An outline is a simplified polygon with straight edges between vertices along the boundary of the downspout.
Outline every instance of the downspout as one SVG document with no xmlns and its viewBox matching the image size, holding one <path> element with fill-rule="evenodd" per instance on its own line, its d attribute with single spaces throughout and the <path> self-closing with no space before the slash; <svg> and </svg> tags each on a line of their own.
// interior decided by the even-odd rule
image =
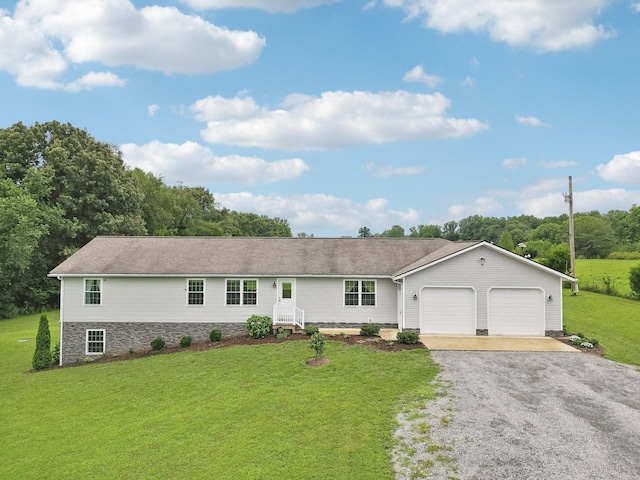
<svg viewBox="0 0 640 480">
<path fill-rule="evenodd" d="M 59 366 L 62 366 L 63 356 L 63 336 L 64 300 L 64 281 L 63 277 L 59 276 L 58 275 L 57 279 L 61 282 L 60 285 L 60 333 L 59 346 L 60 344 L 59 353 Z"/>
<path fill-rule="evenodd" d="M 393 282 L 401 286 L 402 307 L 402 315 L 401 313 L 402 321 L 402 325 L 399 325 L 399 330 L 403 332 L 405 325 L 405 298 L 404 285 L 404 281 L 400 282 L 401 281 L 397 281 L 392 278 L 392 282 Z"/>
</svg>

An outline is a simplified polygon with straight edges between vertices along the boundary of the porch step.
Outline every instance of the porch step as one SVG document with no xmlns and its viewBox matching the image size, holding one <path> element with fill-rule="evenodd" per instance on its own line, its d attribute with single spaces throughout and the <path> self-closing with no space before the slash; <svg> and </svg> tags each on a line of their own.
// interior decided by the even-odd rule
<svg viewBox="0 0 640 480">
<path fill-rule="evenodd" d="M 281 325 L 274 324 L 272 327 L 272 334 L 276 334 L 278 329 L 281 328 L 284 330 L 288 330 L 291 334 L 300 333 L 305 333 L 304 329 L 296 325 L 285 324 Z"/>
</svg>

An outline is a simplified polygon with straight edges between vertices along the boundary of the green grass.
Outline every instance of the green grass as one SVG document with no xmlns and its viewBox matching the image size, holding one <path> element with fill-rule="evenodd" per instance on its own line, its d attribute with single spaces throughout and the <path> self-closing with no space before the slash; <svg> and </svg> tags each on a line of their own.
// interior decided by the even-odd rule
<svg viewBox="0 0 640 480">
<path fill-rule="evenodd" d="M 634 260 L 585 259 L 576 259 L 576 275 L 579 280 L 579 288 L 584 289 L 594 290 L 589 286 L 604 287 L 603 277 L 609 277 L 613 280 L 613 285 L 621 296 L 629 296 L 631 292 L 629 280 L 629 271 L 632 266 L 638 265 L 640 261 Z"/>
<path fill-rule="evenodd" d="M 565 289 L 564 302 L 564 326 L 570 334 L 581 333 L 588 337 L 597 339 L 606 351 L 606 357 L 615 361 L 640 366 L 640 301 L 627 299 L 595 293 L 582 291 L 576 296 L 572 296 L 569 291 Z"/>
<path fill-rule="evenodd" d="M 233 347 L 202 352 L 190 351 L 135 360 L 26 373 L 31 367 L 38 315 L 0 321 L 0 478 L 95 479 L 261 479 L 272 478 L 337 479 L 394 479 L 391 457 L 396 413 L 432 380 L 437 370 L 426 350 L 385 353 L 362 346 L 350 346 L 328 340 L 325 354 L 332 362 L 320 368 L 306 367 L 305 360 L 314 354 L 304 341 L 246 347 Z M 53 338 L 58 338 L 57 313 L 48 314 Z"/>
</svg>

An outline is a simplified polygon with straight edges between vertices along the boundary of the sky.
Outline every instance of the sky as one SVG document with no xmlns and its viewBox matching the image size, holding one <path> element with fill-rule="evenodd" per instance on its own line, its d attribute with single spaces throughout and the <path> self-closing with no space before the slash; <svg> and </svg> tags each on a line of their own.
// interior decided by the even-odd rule
<svg viewBox="0 0 640 480">
<path fill-rule="evenodd" d="M 293 232 L 319 236 L 356 236 L 363 225 L 376 234 L 399 224 L 405 228 L 456 221 L 471 215 L 506 217 L 524 214 L 542 217 L 569 213 L 563 196 L 572 175 L 575 212 L 626 210 L 640 201 L 640 2 L 633 0 L 127 0 L 0 0 L 0 129 L 18 123 L 68 122 L 121 149 L 125 163 L 162 177 L 167 185 L 206 186 L 222 207 L 287 219 Z"/>
</svg>

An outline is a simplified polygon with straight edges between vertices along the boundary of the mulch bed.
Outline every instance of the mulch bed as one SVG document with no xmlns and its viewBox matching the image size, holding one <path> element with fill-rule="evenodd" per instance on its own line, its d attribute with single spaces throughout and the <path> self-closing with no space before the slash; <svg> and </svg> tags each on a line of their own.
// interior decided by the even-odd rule
<svg viewBox="0 0 640 480">
<path fill-rule="evenodd" d="M 247 346 L 295 341 L 309 341 L 311 337 L 305 334 L 292 334 L 285 338 L 278 338 L 274 335 L 259 339 L 254 339 L 248 335 L 241 335 L 224 338 L 218 342 L 210 342 L 209 340 L 195 341 L 189 347 L 183 348 L 178 345 L 166 346 L 163 350 L 155 351 L 149 349 L 128 353 L 121 353 L 116 356 L 110 355 L 96 357 L 92 362 L 80 362 L 67 364 L 62 367 L 55 365 L 50 369 L 73 367 L 89 364 L 106 363 L 163 355 L 185 351 L 204 351 L 235 346 Z M 338 341 L 352 345 L 365 345 L 375 349 L 390 352 L 419 349 L 427 348 L 421 343 L 411 345 L 394 342 L 390 343 L 378 337 L 365 337 L 358 335 L 351 335 L 345 336 L 337 334 L 325 336 L 327 340 Z M 310 349 L 310 355 L 314 352 Z"/>
<path fill-rule="evenodd" d="M 558 338 L 556 339 L 579 350 L 584 353 L 601 357 L 605 357 L 605 350 L 602 346 L 598 345 L 592 348 L 580 347 L 579 345 L 575 345 L 567 338 Z"/>
</svg>

